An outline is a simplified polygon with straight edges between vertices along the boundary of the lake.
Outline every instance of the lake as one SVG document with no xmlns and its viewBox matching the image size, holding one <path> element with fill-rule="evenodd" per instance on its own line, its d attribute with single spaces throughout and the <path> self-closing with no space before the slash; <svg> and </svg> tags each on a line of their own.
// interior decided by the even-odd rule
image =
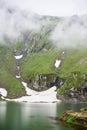
<svg viewBox="0 0 87 130">
<path fill-rule="evenodd" d="M 57 117 L 60 117 L 63 112 L 68 109 L 69 110 L 71 109 L 75 111 L 78 111 L 85 105 L 81 103 L 67 103 L 63 102 L 59 103 L 36 103 L 20 102 L 22 103 L 14 102 L 0 102 L 0 130 L 81 130 L 78 128 L 73 128 L 73 127 L 62 124 L 61 122 L 57 120 Z M 84 128 L 83 130 L 85 130 Z"/>
</svg>

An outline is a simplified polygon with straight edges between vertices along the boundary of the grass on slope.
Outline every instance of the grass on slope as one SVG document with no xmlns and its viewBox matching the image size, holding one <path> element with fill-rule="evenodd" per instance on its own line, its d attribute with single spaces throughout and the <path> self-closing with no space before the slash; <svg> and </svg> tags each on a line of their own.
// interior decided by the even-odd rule
<svg viewBox="0 0 87 130">
<path fill-rule="evenodd" d="M 13 56 L 9 50 L 6 49 L 8 48 L 2 47 L 0 45 L 0 86 L 1 88 L 5 88 L 8 92 L 8 97 L 13 98 L 18 97 L 25 94 L 25 92 L 22 87 L 21 83 L 15 78 L 15 73 L 16 65 L 15 60 Z"/>
<path fill-rule="evenodd" d="M 63 62 L 62 66 L 61 66 L 59 75 L 63 78 L 66 78 L 66 82 L 60 89 L 58 93 L 58 94 L 65 95 L 63 94 L 67 95 L 69 94 L 69 90 L 72 88 L 76 89 L 77 87 L 77 89 L 84 85 L 84 75 L 82 74 L 87 74 L 87 49 L 77 49 L 75 50 L 68 50 L 64 61 Z"/>
<path fill-rule="evenodd" d="M 38 74 L 38 75 L 43 74 L 55 74 L 56 72 L 55 68 L 54 70 L 54 65 L 56 58 L 58 58 L 60 54 L 60 51 L 53 51 L 55 50 L 51 51 L 53 50 L 45 52 L 34 53 L 30 54 L 26 59 L 26 60 L 23 61 L 22 70 L 22 75 L 24 79 L 28 78 L 26 77 L 33 78 Z"/>
<path fill-rule="evenodd" d="M 71 49 L 66 52 L 66 55 L 62 65 L 60 69 L 60 71 L 59 75 L 62 77 L 63 77 L 67 78 L 71 73 L 76 72 L 87 73 L 87 49 L 86 48 L 84 49 Z"/>
<path fill-rule="evenodd" d="M 22 87 L 21 83 L 7 71 L 6 71 L 4 67 L 0 69 L 0 86 L 1 88 L 5 88 L 6 89 L 8 93 L 8 97 L 13 98 L 19 97 L 25 94 L 24 89 Z"/>
<path fill-rule="evenodd" d="M 22 74 L 23 78 L 29 77 L 33 78 L 34 77 L 38 74 L 53 74 L 57 73 L 60 77 L 65 78 L 69 77 L 73 72 L 78 72 L 82 73 L 82 74 L 87 72 L 87 49 L 72 49 L 66 50 L 65 55 L 59 70 L 55 70 L 54 67 L 54 65 L 56 58 L 60 57 L 62 50 L 62 49 L 58 50 L 48 51 L 46 52 L 32 53 L 23 61 L 22 70 Z"/>
</svg>

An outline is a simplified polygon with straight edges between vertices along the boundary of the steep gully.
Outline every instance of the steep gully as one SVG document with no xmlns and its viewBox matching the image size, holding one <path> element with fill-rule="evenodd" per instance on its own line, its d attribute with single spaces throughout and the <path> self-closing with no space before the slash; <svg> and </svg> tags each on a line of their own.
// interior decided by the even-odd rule
<svg viewBox="0 0 87 130">
<path fill-rule="evenodd" d="M 17 69 L 16 78 L 21 82 L 26 92 L 26 95 L 28 96 L 24 96 L 16 99 L 10 99 L 6 98 L 7 96 L 7 92 L 4 88 L 0 88 L 0 94 L 2 95 L 1 98 L 7 101 L 16 101 L 20 102 L 24 101 L 27 102 L 25 101 L 32 102 L 57 102 L 61 101 L 57 99 L 56 96 L 57 92 L 56 89 L 57 89 L 55 85 L 62 85 L 63 83 L 63 82 L 61 79 L 60 81 L 58 77 L 56 77 L 55 82 L 56 83 L 47 90 L 41 92 L 35 91 L 29 88 L 27 83 L 23 81 L 22 80 L 20 70 L 21 72 L 20 65 L 20 61 L 23 57 L 24 56 L 22 52 L 22 54 L 14 55 L 15 61 L 16 59 Z M 54 66 L 56 69 L 60 69 L 59 68 L 61 64 L 61 59 L 56 59 Z M 61 55 L 63 58 L 64 53 L 63 51 Z"/>
</svg>

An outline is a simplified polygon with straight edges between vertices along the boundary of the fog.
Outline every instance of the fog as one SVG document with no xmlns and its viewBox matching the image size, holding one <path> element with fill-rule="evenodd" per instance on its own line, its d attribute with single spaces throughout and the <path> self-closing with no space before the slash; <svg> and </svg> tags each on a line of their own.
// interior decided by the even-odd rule
<svg viewBox="0 0 87 130">
<path fill-rule="evenodd" d="M 84 16 L 75 16 L 64 18 L 60 21 L 62 22 L 59 22 L 57 26 L 56 26 L 54 30 L 51 34 L 51 39 L 53 40 L 54 44 L 58 45 L 59 46 L 67 47 L 71 47 L 86 46 L 87 44 L 87 15 L 82 15 Z"/>
<path fill-rule="evenodd" d="M 9 44 L 12 43 L 16 43 L 17 40 L 21 38 L 23 33 L 26 32 L 32 32 L 39 31 L 41 27 L 45 24 L 49 24 L 50 19 L 46 20 L 45 18 L 43 21 L 40 21 L 40 15 L 38 15 L 32 12 L 25 9 L 24 10 L 15 6 L 12 6 L 12 4 L 6 3 L 6 0 L 0 0 L 0 43 L 3 44 L 8 44 L 6 39 L 9 39 Z M 66 47 L 87 46 L 87 15 L 79 16 L 73 15 L 75 16 L 69 17 L 65 17 L 60 20 L 55 28 L 52 32 L 50 36 L 50 39 L 53 41 L 54 45 Z M 44 31 L 46 31 L 45 29 L 44 27 Z"/>
<path fill-rule="evenodd" d="M 4 43 L 5 42 L 4 40 L 6 37 L 10 39 L 11 41 L 15 41 L 15 40 L 19 38 L 17 37 L 21 37 L 21 34 L 25 31 L 36 31 L 40 28 L 40 24 L 37 21 L 37 19 L 35 19 L 34 15 L 37 16 L 34 13 L 23 10 L 20 10 L 20 9 L 11 7 L 4 4 L 2 3 L 4 2 L 0 2 L 0 43 Z"/>
</svg>

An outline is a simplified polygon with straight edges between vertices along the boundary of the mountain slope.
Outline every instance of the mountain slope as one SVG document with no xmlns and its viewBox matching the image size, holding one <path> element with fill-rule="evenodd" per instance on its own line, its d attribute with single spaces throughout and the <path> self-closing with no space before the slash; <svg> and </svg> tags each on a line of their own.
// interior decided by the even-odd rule
<svg viewBox="0 0 87 130">
<path fill-rule="evenodd" d="M 7 8 L 2 7 L 0 11 L 4 11 L 5 15 L 0 24 L 1 27 L 2 23 L 9 15 L 9 24 L 8 21 L 2 24 L 6 27 L 6 26 L 8 22 L 8 29 L 4 28 L 2 33 L 0 31 L 0 38 L 1 36 L 0 43 L 1 43 L 0 48 L 0 87 L 2 88 L 6 88 L 8 92 L 8 97 L 12 97 L 11 98 L 20 96 L 25 95 L 25 92 L 23 88 L 22 81 L 26 81 L 27 82 L 29 87 L 32 87 L 33 89 L 37 89 L 39 88 L 38 87 L 42 87 L 43 90 L 54 85 L 58 86 L 56 87 L 61 87 L 60 90 L 60 94 L 62 94 L 68 89 L 74 88 L 78 88 L 82 87 L 85 83 L 86 78 L 84 78 L 84 74 L 86 77 L 87 69 L 87 48 L 86 50 L 87 44 L 87 26 L 86 19 L 87 21 L 87 16 L 75 16 L 63 18 L 60 18 L 48 16 L 40 16 L 36 14 L 23 11 L 16 9 Z M 55 64 L 56 61 L 61 63 L 56 68 Z M 19 57 L 22 56 L 22 57 L 18 59 L 14 58 L 17 56 Z M 75 73 L 77 76 L 76 80 L 75 78 Z M 34 88 L 34 85 L 38 86 Z M 42 89 L 40 88 L 38 89 L 40 90 Z M 14 18 L 16 17 L 17 19 Z"/>
<path fill-rule="evenodd" d="M 25 93 L 23 90 L 21 83 L 15 78 L 15 74 L 16 66 L 15 60 L 11 52 L 5 47 L 0 46 L 0 87 L 2 88 L 6 88 L 4 89 L 8 90 L 8 97 L 12 97 L 10 98 L 21 96 L 19 95 L 24 95 Z"/>
</svg>

